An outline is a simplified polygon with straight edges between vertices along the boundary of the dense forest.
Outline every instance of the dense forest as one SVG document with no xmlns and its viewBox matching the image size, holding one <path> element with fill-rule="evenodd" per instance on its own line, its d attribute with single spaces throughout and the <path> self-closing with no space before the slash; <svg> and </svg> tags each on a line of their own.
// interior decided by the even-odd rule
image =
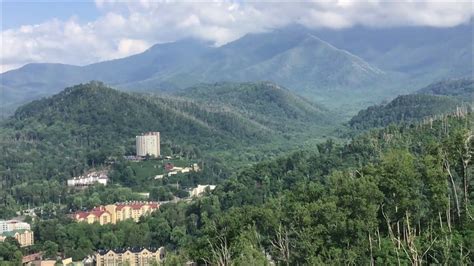
<svg viewBox="0 0 474 266">
<path fill-rule="evenodd" d="M 34 248 L 65 252 L 69 256 L 78 259 L 98 248 L 108 248 L 118 246 L 130 246 L 165 245 L 169 251 L 166 264 L 173 265 L 190 260 L 221 265 L 266 265 L 271 260 L 283 265 L 307 264 L 312 265 L 333 263 L 340 264 L 454 264 L 458 263 L 469 264 L 474 261 L 473 179 L 473 114 L 465 116 L 446 116 L 432 123 L 395 126 L 363 133 L 344 146 L 330 140 L 320 144 L 313 150 L 301 151 L 246 168 L 233 175 L 214 191 L 190 203 L 166 204 L 150 217 L 143 218 L 138 224 L 127 222 L 104 226 L 75 223 L 64 217 L 61 210 L 52 211 L 43 219 L 34 223 L 37 244 Z M 6 242 L 0 250 L 15 250 Z M 9 257 L 3 257 L 14 260 L 14 254 Z"/>
<path fill-rule="evenodd" d="M 291 97 L 285 89 L 269 83 L 204 85 L 184 91 L 183 95 L 163 97 L 125 94 L 95 82 L 70 88 L 53 97 L 33 102 L 21 108 L 1 126 L 2 148 L 0 217 L 13 217 L 18 209 L 37 206 L 37 218 L 32 221 L 36 245 L 21 250 L 12 238 L 0 244 L 0 260 L 18 262 L 23 254 L 42 250 L 52 258 L 58 251 L 78 261 L 99 248 L 138 246 L 165 246 L 168 252 L 166 265 L 177 265 L 192 259 L 200 264 L 235 265 L 267 265 L 273 261 L 280 265 L 354 264 L 469 264 L 474 262 L 474 197 L 473 186 L 474 116 L 469 109 L 449 115 L 438 115 L 426 121 L 405 120 L 401 123 L 356 134 L 346 143 L 333 139 L 310 145 L 306 142 L 298 142 L 310 137 L 324 120 L 325 111 L 313 104 L 297 97 Z M 74 222 L 66 215 L 76 210 L 119 201 L 145 199 L 138 192 L 149 192 L 149 200 L 165 200 L 187 196 L 186 189 L 202 183 L 218 184 L 215 190 L 189 202 L 165 203 L 159 211 L 135 223 L 128 221 L 104 226 Z M 161 162 L 150 159 L 137 163 L 124 160 L 122 155 L 133 154 L 133 139 L 136 134 L 156 128 L 162 131 L 164 153 L 180 157 L 183 165 L 194 161 L 205 165 L 204 171 L 155 181 L 149 177 L 149 169 L 161 168 Z M 65 190 L 64 179 L 94 168 L 110 169 L 111 184 L 106 187 L 97 185 L 81 191 Z M 416 95 L 405 100 L 402 96 L 398 108 L 412 108 L 420 101 L 436 99 L 451 99 L 444 96 Z M 272 144 L 273 156 L 248 157 L 239 164 L 244 146 L 248 145 L 263 154 L 268 141 Z M 278 152 L 279 139 L 288 145 L 294 145 L 294 151 Z M 234 157 L 222 157 L 223 152 L 229 152 Z M 216 95 L 208 91 L 216 87 Z"/>
<path fill-rule="evenodd" d="M 375 105 L 361 111 L 348 122 L 353 129 L 364 130 L 376 127 L 385 127 L 392 123 L 396 124 L 401 123 L 409 124 L 413 122 L 418 122 L 424 119 L 455 112 L 456 111 L 468 112 L 472 107 L 474 103 L 474 79 L 463 78 L 465 79 L 451 79 L 433 83 L 419 90 L 413 94 L 399 96 L 386 104 Z"/>
<path fill-rule="evenodd" d="M 384 127 L 394 123 L 394 124 L 403 123 L 408 124 L 421 121 L 438 115 L 442 115 L 455 112 L 455 111 L 460 109 L 467 113 L 471 108 L 470 104 L 454 98 L 445 96 L 426 95 L 420 94 L 413 94 L 399 96 L 387 104 L 385 105 L 375 105 L 361 111 L 349 121 L 349 124 L 353 129 L 364 130 L 376 127 Z"/>
<path fill-rule="evenodd" d="M 217 105 L 223 105 L 235 110 L 244 116 L 250 117 L 263 124 L 269 125 L 273 125 L 277 128 L 287 124 L 291 125 L 299 122 L 298 126 L 303 127 L 310 122 L 330 122 L 327 117 L 328 111 L 324 108 L 313 103 L 304 98 L 293 94 L 285 88 L 273 83 L 269 82 L 226 83 L 203 84 L 186 89 L 175 94 L 180 96 L 193 99 L 206 104 Z"/>
</svg>

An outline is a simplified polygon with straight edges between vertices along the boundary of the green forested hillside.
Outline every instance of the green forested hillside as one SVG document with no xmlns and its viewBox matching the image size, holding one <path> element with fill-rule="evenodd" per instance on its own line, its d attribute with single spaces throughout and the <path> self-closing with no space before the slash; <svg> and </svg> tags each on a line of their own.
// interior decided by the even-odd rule
<svg viewBox="0 0 474 266">
<path fill-rule="evenodd" d="M 316 149 L 297 152 L 279 159 L 261 163 L 242 170 L 203 198 L 191 202 L 165 205 L 156 213 L 138 223 L 122 222 L 113 226 L 86 225 L 56 218 L 35 223 L 35 233 L 39 243 L 53 242 L 58 244 L 59 250 L 78 259 L 97 248 L 106 248 L 116 246 L 130 246 L 165 245 L 168 250 L 167 264 L 181 264 L 190 259 L 202 264 L 224 261 L 229 265 L 268 265 L 267 257 L 278 264 L 295 265 L 352 264 L 471 264 L 474 260 L 474 227 L 473 214 L 474 186 L 472 157 L 474 148 L 473 126 L 474 116 L 470 114 L 462 117 L 444 117 L 431 123 L 419 124 L 415 127 L 395 126 L 369 132 L 353 139 L 348 145 L 340 146 L 331 141 L 318 145 Z"/>
<path fill-rule="evenodd" d="M 393 123 L 410 123 L 418 121 L 428 117 L 454 112 L 457 107 L 471 108 L 461 100 L 446 96 L 441 96 L 417 94 L 399 96 L 387 104 L 385 105 L 375 105 L 361 111 L 349 121 L 349 125 L 355 129 L 367 129 L 377 127 L 383 127 Z"/>
<path fill-rule="evenodd" d="M 189 98 L 197 101 L 206 105 L 224 106 L 232 109 L 244 116 L 276 129 L 283 130 L 280 126 L 289 127 L 297 125 L 306 128 L 316 123 L 320 124 L 329 122 L 327 110 L 305 99 L 295 95 L 286 89 L 270 82 L 251 82 L 247 83 L 225 83 L 203 84 L 189 88 L 177 94 L 182 97 Z"/>
<path fill-rule="evenodd" d="M 474 80 L 471 78 L 465 78 L 463 79 L 453 79 L 445 80 L 435 83 L 431 84 L 428 86 L 418 91 L 417 93 L 422 94 L 441 95 L 458 97 L 465 100 L 465 101 L 470 102 L 474 101 Z"/>
<path fill-rule="evenodd" d="M 1 145 L 0 162 L 0 172 L 2 192 L 12 195 L 19 204 L 40 204 L 57 196 L 58 191 L 51 190 L 50 187 L 57 187 L 68 178 L 78 175 L 91 168 L 105 165 L 108 159 L 117 160 L 124 155 L 133 155 L 135 151 L 135 136 L 145 131 L 161 131 L 162 149 L 167 154 L 171 153 L 200 160 L 207 159 L 207 169 L 214 169 L 212 164 L 220 164 L 219 168 L 214 171 L 220 175 L 242 164 L 257 161 L 262 158 L 274 156 L 287 149 L 295 149 L 309 138 L 316 138 L 324 132 L 317 132 L 325 122 L 324 113 L 311 104 L 303 102 L 287 102 L 283 104 L 283 99 L 278 90 L 265 91 L 265 86 L 246 84 L 269 99 L 263 99 L 246 113 L 227 102 L 216 104 L 180 97 L 165 97 L 134 95 L 117 91 L 97 82 L 93 82 L 68 88 L 53 97 L 35 101 L 19 108 L 12 117 L 2 123 L 0 130 Z M 44 193 L 32 199 L 34 192 L 28 188 L 43 186 Z M 291 120 L 276 118 L 287 112 Z M 300 99 L 285 92 L 289 99 Z M 233 84 L 234 88 L 238 88 L 239 84 Z M 235 97 L 247 89 L 242 89 Z M 279 98 L 282 102 L 272 101 Z M 278 102 L 283 105 L 271 105 Z M 308 137 L 300 139 L 303 134 Z M 232 160 L 231 164 L 224 160 Z"/>
</svg>

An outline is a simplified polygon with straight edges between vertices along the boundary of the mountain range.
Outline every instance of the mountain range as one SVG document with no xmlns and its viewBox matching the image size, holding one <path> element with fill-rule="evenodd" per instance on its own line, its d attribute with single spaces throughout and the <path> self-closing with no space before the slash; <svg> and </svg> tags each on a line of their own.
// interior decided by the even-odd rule
<svg viewBox="0 0 474 266">
<path fill-rule="evenodd" d="M 192 39 L 185 39 L 173 43 L 157 44 L 142 53 L 128 57 L 84 66 L 45 63 L 24 65 L 24 67 L 0 74 L 3 112 L 10 113 L 19 104 L 56 93 L 65 87 L 92 80 L 99 80 L 118 88 L 131 91 L 177 92 L 200 83 L 263 81 L 271 81 L 286 87 L 292 91 L 318 101 L 330 108 L 339 108 L 349 103 L 357 109 L 406 92 L 410 92 L 410 88 L 423 87 L 434 81 L 446 78 L 469 76 L 472 72 L 472 25 L 463 25 L 451 28 L 412 28 L 380 29 L 354 28 L 343 30 L 312 30 L 295 25 L 263 33 L 248 34 L 234 41 L 219 47 L 213 47 L 208 43 Z"/>
</svg>

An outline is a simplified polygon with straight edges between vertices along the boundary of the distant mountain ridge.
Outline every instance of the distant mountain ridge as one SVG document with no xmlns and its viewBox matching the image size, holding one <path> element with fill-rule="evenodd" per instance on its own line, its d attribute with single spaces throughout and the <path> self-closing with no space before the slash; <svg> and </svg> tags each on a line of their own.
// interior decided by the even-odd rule
<svg viewBox="0 0 474 266">
<path fill-rule="evenodd" d="M 77 66 L 58 64 L 29 64 L 19 69 L 0 74 L 1 82 L 3 112 L 7 113 L 20 104 L 40 97 L 52 95 L 65 87 L 92 80 L 100 80 L 119 88 L 130 91 L 173 92 L 201 83 L 224 82 L 271 81 L 286 87 L 290 90 L 322 102 L 328 107 L 337 108 L 344 105 L 365 106 L 377 102 L 386 97 L 408 92 L 405 88 L 425 86 L 429 81 L 465 75 L 472 72 L 472 40 L 464 36 L 470 32 L 468 26 L 460 26 L 450 29 L 432 29 L 428 31 L 429 42 L 418 36 L 423 33 L 409 28 L 395 29 L 393 34 L 388 30 L 373 30 L 356 28 L 336 31 L 320 30 L 312 30 L 297 26 L 290 26 L 265 33 L 250 34 L 220 47 L 213 47 L 204 42 L 190 39 L 164 44 L 157 44 L 143 53 L 128 57 L 84 66 Z M 448 46 L 444 43 L 443 36 L 450 37 Z"/>
<path fill-rule="evenodd" d="M 431 84 L 428 86 L 417 91 L 417 93 L 422 94 L 442 95 L 449 96 L 453 96 L 465 99 L 467 101 L 474 101 L 474 78 L 462 78 L 460 79 L 453 79 L 445 80 Z"/>
</svg>

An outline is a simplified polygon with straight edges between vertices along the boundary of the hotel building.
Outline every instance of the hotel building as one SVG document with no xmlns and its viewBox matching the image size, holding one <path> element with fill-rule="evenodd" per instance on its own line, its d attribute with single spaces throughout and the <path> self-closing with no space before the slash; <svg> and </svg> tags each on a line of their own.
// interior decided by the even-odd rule
<svg viewBox="0 0 474 266">
<path fill-rule="evenodd" d="M 148 132 L 136 137 L 136 155 L 142 157 L 149 155 L 150 156 L 159 157 L 160 155 L 160 132 Z"/>
<path fill-rule="evenodd" d="M 120 249 L 104 250 L 100 250 L 95 254 L 96 260 L 96 266 L 121 265 L 140 266 L 144 266 L 151 265 L 155 262 L 159 264 L 165 257 L 165 251 L 163 246 L 159 248 L 134 248 Z"/>
</svg>

